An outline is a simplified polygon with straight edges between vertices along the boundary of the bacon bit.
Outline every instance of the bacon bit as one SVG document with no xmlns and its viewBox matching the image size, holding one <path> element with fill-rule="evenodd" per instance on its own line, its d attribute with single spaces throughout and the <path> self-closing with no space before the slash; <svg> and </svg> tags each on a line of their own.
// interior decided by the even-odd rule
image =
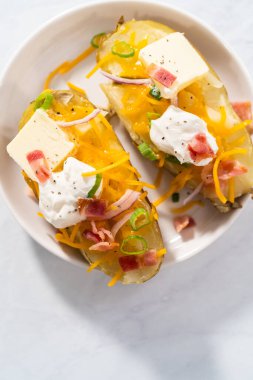
<svg viewBox="0 0 253 380">
<path fill-rule="evenodd" d="M 176 230 L 179 233 L 185 229 L 190 228 L 195 226 L 196 224 L 194 220 L 191 216 L 185 215 L 181 215 L 183 216 L 179 216 L 175 218 L 174 217 L 173 223 Z"/>
<path fill-rule="evenodd" d="M 28 153 L 26 157 L 31 167 L 34 172 L 40 183 L 44 183 L 49 179 L 51 174 L 45 157 L 43 152 L 40 150 L 35 150 L 33 151 Z"/>
<path fill-rule="evenodd" d="M 142 262 L 143 266 L 152 266 L 156 265 L 158 260 L 157 257 L 157 253 L 155 249 L 152 249 L 148 251 L 143 255 Z"/>
<path fill-rule="evenodd" d="M 139 262 L 136 256 L 132 255 L 133 256 L 125 256 L 119 257 L 119 264 L 124 272 L 126 272 L 138 269 L 140 266 Z"/>
<path fill-rule="evenodd" d="M 133 255 L 131 256 L 121 256 L 119 259 L 119 263 L 123 271 L 126 272 L 144 267 L 147 267 L 156 265 L 158 261 L 157 251 L 155 249 L 151 249 L 142 255 L 138 256 Z"/>
<path fill-rule="evenodd" d="M 113 242 L 100 242 L 98 243 L 93 245 L 89 247 L 89 250 L 104 251 L 108 251 L 113 249 L 119 246 L 119 243 Z"/>
<path fill-rule="evenodd" d="M 247 101 L 248 102 L 237 102 L 231 103 L 232 106 L 234 110 L 241 120 L 243 121 L 247 120 L 252 119 L 252 113 L 251 102 Z"/>
<path fill-rule="evenodd" d="M 79 199 L 78 201 L 78 205 L 79 213 L 84 215 L 89 219 L 94 219 L 99 218 L 97 219 L 102 219 L 105 213 L 107 205 L 106 201 L 102 199 L 98 199 L 89 198 L 85 199 Z"/>
<path fill-rule="evenodd" d="M 166 87 L 171 87 L 177 78 L 176 76 L 175 76 L 167 70 L 163 68 L 158 66 L 155 64 L 151 64 L 148 68 L 148 73 L 152 79 L 153 79 L 157 81 Z"/>
<path fill-rule="evenodd" d="M 190 152 L 191 158 L 196 162 L 198 162 L 206 158 L 213 157 L 216 155 L 214 153 L 207 141 L 206 136 L 206 135 L 202 133 L 198 133 L 200 134 L 195 135 L 191 142 L 188 145 L 188 149 Z"/>
<path fill-rule="evenodd" d="M 96 234 L 89 230 L 85 230 L 83 233 L 84 237 L 88 240 L 93 241 L 91 242 L 97 243 L 101 242 L 101 239 L 98 234 Z"/>
<path fill-rule="evenodd" d="M 102 227 L 101 229 L 100 227 L 100 230 L 103 234 L 104 232 L 105 237 L 107 237 L 109 241 L 110 242 L 114 242 L 114 238 L 112 232 Z"/>
<path fill-rule="evenodd" d="M 89 249 L 94 250 L 101 250 L 105 251 L 111 249 L 112 249 L 117 245 L 118 247 L 118 243 L 115 242 L 112 233 L 108 230 L 102 227 L 101 228 L 97 228 L 95 221 L 91 221 L 91 224 L 92 230 L 85 230 L 83 233 L 84 237 L 89 240 L 95 242 L 93 243 L 97 243 L 89 248 Z M 107 243 L 102 245 L 97 245 L 100 243 Z M 108 241 L 105 241 L 107 237 Z"/>
<path fill-rule="evenodd" d="M 241 164 L 240 163 L 239 161 L 235 160 L 227 160 L 221 162 L 218 169 L 218 177 L 221 182 L 221 183 L 226 181 L 236 176 L 238 176 L 247 173 L 247 168 Z M 213 176 L 213 163 L 210 163 L 202 169 L 201 176 L 201 177 L 203 181 L 206 185 L 209 185 L 214 183 Z"/>
<path fill-rule="evenodd" d="M 235 160 L 229 160 L 221 162 L 219 169 L 221 169 L 218 171 L 220 180 L 227 180 L 236 176 L 238 176 L 247 173 L 247 168 L 241 164 L 240 163 L 239 161 Z"/>
</svg>

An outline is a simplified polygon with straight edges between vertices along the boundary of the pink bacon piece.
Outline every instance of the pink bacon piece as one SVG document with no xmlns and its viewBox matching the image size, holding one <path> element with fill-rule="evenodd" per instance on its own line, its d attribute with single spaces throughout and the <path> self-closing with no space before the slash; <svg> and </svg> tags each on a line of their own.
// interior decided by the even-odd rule
<svg viewBox="0 0 253 380">
<path fill-rule="evenodd" d="M 90 247 L 91 250 L 98 248 L 98 250 L 103 250 L 112 249 L 114 248 L 116 243 L 115 244 L 114 238 L 111 232 L 111 231 L 108 230 L 102 227 L 100 228 L 97 227 L 95 221 L 91 221 L 91 224 L 92 230 L 86 230 L 82 233 L 86 239 L 96 243 L 96 244 Z M 110 243 L 110 245 L 106 244 L 98 244 L 101 243 Z M 115 245 L 111 245 L 112 242 Z"/>
<path fill-rule="evenodd" d="M 33 171 L 40 183 L 44 183 L 49 179 L 51 174 L 44 154 L 41 150 L 35 150 L 29 153 L 28 153 L 26 157 Z"/>
<path fill-rule="evenodd" d="M 84 237 L 88 240 L 93 242 L 97 244 L 97 243 L 101 242 L 101 239 L 98 234 L 96 234 L 89 230 L 85 230 L 83 233 Z"/>
<path fill-rule="evenodd" d="M 140 264 L 136 256 L 121 256 L 123 257 L 119 257 L 119 264 L 124 272 L 126 272 L 134 270 L 139 269 L 140 265 Z"/>
<path fill-rule="evenodd" d="M 157 253 L 155 249 L 151 249 L 142 255 L 138 256 L 133 255 L 127 256 L 123 256 L 119 258 L 119 263 L 123 271 L 126 272 L 133 270 L 139 269 L 145 267 L 153 266 L 157 264 L 158 260 L 157 255 Z"/>
<path fill-rule="evenodd" d="M 157 264 L 157 257 L 156 250 L 154 249 L 152 249 L 148 251 L 143 255 L 142 262 L 143 266 L 145 267 L 149 266 L 153 266 Z"/>
<path fill-rule="evenodd" d="M 238 161 L 236 160 L 227 160 L 221 162 L 218 169 L 218 177 L 221 182 L 225 182 L 231 178 L 247 173 L 247 168 Z M 201 176 L 201 177 L 203 181 L 206 185 L 209 185 L 214 183 L 213 176 L 213 163 L 210 163 L 202 169 Z"/>
<path fill-rule="evenodd" d="M 190 153 L 192 159 L 196 162 L 198 162 L 206 158 L 213 157 L 216 155 L 214 153 L 207 141 L 206 136 L 205 134 L 201 133 L 200 133 L 196 135 L 188 145 L 188 149 Z"/>
<path fill-rule="evenodd" d="M 245 102 L 235 102 L 231 103 L 232 106 L 234 110 L 239 117 L 242 121 L 252 119 L 252 115 L 251 102 L 247 101 Z"/>
<path fill-rule="evenodd" d="M 153 80 L 155 80 L 160 83 L 166 87 L 171 87 L 177 78 L 176 76 L 175 76 L 167 70 L 155 64 L 151 64 L 148 68 L 148 73 Z"/>
<path fill-rule="evenodd" d="M 240 163 L 239 161 L 235 160 L 229 160 L 222 162 L 220 166 L 220 170 L 218 171 L 218 175 L 220 180 L 227 180 L 236 176 L 238 176 L 247 173 L 247 168 L 241 164 Z"/>
<path fill-rule="evenodd" d="M 187 215 L 181 215 L 183 216 L 178 216 L 174 218 L 173 223 L 176 230 L 179 233 L 185 229 L 187 228 L 194 227 L 196 224 L 194 220 L 191 216 Z"/>
</svg>

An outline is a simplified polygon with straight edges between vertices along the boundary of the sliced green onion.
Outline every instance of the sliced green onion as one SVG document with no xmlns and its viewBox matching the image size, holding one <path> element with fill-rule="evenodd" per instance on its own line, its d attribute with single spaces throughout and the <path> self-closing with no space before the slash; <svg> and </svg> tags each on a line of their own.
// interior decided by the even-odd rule
<svg viewBox="0 0 253 380">
<path fill-rule="evenodd" d="M 150 222 L 149 213 L 143 208 L 137 208 L 133 213 L 130 218 L 130 224 L 132 228 L 132 230 L 137 231 L 141 228 L 149 224 Z"/>
<path fill-rule="evenodd" d="M 146 158 L 147 158 L 152 161 L 154 161 L 158 159 L 158 157 L 152 149 L 147 143 L 144 142 L 139 145 L 138 144 L 138 149 L 142 155 Z"/>
<path fill-rule="evenodd" d="M 159 89 L 154 85 L 151 89 L 149 93 L 151 96 L 158 100 L 162 99 L 161 98 L 161 93 Z"/>
<path fill-rule="evenodd" d="M 41 109 L 47 110 L 51 105 L 53 100 L 53 96 L 52 93 L 48 92 L 42 92 L 37 98 L 35 101 L 34 109 L 37 110 L 39 108 L 43 108 Z"/>
<path fill-rule="evenodd" d="M 135 51 L 133 47 L 124 41 L 120 41 L 113 46 L 111 50 L 113 54 L 123 58 L 133 57 L 135 53 Z"/>
<path fill-rule="evenodd" d="M 100 185 L 101 184 L 102 176 L 101 174 L 96 174 L 96 178 L 94 186 L 91 188 L 87 195 L 87 198 L 92 198 L 94 196 Z"/>
<path fill-rule="evenodd" d="M 99 48 L 101 42 L 102 36 L 103 36 L 107 33 L 102 32 L 102 33 L 97 34 L 93 36 L 90 42 L 93 47 L 95 48 Z"/>
<path fill-rule="evenodd" d="M 176 192 L 174 194 L 173 192 L 171 199 L 172 197 L 172 202 L 176 203 L 179 202 L 180 196 L 180 194 Z"/>
<path fill-rule="evenodd" d="M 124 239 L 121 244 L 120 249 L 121 252 L 127 255 L 137 255 L 145 253 L 147 250 L 147 242 L 142 236 L 136 235 L 130 235 Z M 139 250 L 137 246 L 141 246 Z"/>
<path fill-rule="evenodd" d="M 172 163 L 173 163 L 181 165 L 179 160 L 174 156 L 172 155 L 166 155 L 166 160 Z"/>
<path fill-rule="evenodd" d="M 189 163 L 185 163 L 181 164 L 180 162 L 175 156 L 171 155 L 166 155 L 166 160 L 172 163 L 180 165 L 184 167 L 188 167 L 192 165 Z"/>
<path fill-rule="evenodd" d="M 147 112 L 147 117 L 149 121 L 154 120 L 160 117 L 161 115 L 161 114 L 154 112 Z"/>
</svg>

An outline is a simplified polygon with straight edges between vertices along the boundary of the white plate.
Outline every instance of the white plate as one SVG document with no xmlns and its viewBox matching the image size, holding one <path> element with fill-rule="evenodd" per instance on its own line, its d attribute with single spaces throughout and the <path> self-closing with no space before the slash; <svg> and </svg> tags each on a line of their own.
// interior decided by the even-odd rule
<svg viewBox="0 0 253 380">
<path fill-rule="evenodd" d="M 37 242 L 56 255 L 73 263 L 80 263 L 82 259 L 77 252 L 73 253 L 65 247 L 59 246 L 54 240 L 54 229 L 42 219 L 37 216 L 38 209 L 37 204 L 26 195 L 26 188 L 19 169 L 6 153 L 5 147 L 17 132 L 17 123 L 28 103 L 38 95 L 42 89 L 43 80 L 51 70 L 64 61 L 73 58 L 87 47 L 92 36 L 102 31 L 111 31 L 122 14 L 128 20 L 133 18 L 140 19 L 152 19 L 167 24 L 175 29 L 184 33 L 200 51 L 219 74 L 227 88 L 231 99 L 242 100 L 252 99 L 252 88 L 250 79 L 242 63 L 226 45 L 221 41 L 220 37 L 203 23 L 194 17 L 182 11 L 168 5 L 155 2 L 131 1 L 96 2 L 69 11 L 47 23 L 37 32 L 24 43 L 14 57 L 3 75 L 0 86 L 0 129 L 1 139 L 0 162 L 0 174 L 2 189 L 6 200 L 17 219 L 24 228 Z M 225 232 L 239 214 L 239 210 L 223 215 L 218 212 L 210 205 L 203 208 L 198 208 L 192 211 L 197 223 L 194 238 L 190 237 L 183 239 L 174 231 L 169 214 L 169 203 L 164 203 L 159 209 L 160 217 L 159 221 L 165 243 L 169 253 L 166 258 L 167 263 L 180 261 L 190 257 L 209 245 Z M 92 82 L 88 83 L 84 78 L 85 74 L 94 63 L 94 55 L 78 66 L 71 74 L 53 83 L 54 87 L 66 88 L 66 80 L 69 79 L 76 84 L 90 89 L 89 93 L 92 100 L 97 100 L 97 88 Z M 132 146 L 129 138 L 121 127 L 117 125 L 116 130 L 125 148 L 131 152 L 132 161 L 143 175 L 144 180 L 152 182 L 157 170 L 151 163 L 141 160 L 139 155 Z M 168 186 L 168 173 L 164 179 L 164 186 L 160 193 Z M 158 194 L 150 191 L 150 200 L 156 198 Z M 101 93 L 98 98 L 100 103 L 105 101 Z"/>
</svg>

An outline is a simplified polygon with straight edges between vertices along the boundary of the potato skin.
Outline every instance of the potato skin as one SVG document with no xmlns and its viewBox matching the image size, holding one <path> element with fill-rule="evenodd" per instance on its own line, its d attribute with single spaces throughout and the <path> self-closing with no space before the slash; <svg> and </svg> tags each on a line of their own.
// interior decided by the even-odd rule
<svg viewBox="0 0 253 380">
<path fill-rule="evenodd" d="M 73 90 L 54 90 L 52 92 L 54 99 L 53 101 L 54 107 L 48 111 L 50 113 L 50 117 L 57 119 L 59 116 L 55 110 L 58 104 L 64 106 L 66 97 L 71 96 L 70 107 L 82 106 L 88 102 L 89 103 L 85 95 Z M 160 256 L 155 266 L 142 268 L 134 271 L 125 272 L 120 280 L 124 284 L 139 284 L 149 280 L 158 273 L 163 261 L 163 256 Z M 163 248 L 163 242 L 160 230 L 157 222 L 155 221 L 148 226 L 148 234 L 150 237 L 149 243 L 158 250 Z M 113 277 L 119 269 L 119 264 L 115 261 L 115 265 L 108 266 L 106 262 L 98 266 L 97 269 L 103 272 L 110 277 Z M 19 127 L 21 129 L 31 117 L 35 111 L 34 106 L 34 101 L 29 104 L 29 105 L 23 114 L 20 120 Z M 90 264 L 94 263 L 99 257 L 95 251 L 83 250 L 82 248 L 81 252 L 85 260 Z M 25 175 L 23 176 L 28 185 L 34 192 L 36 197 L 38 193 L 37 184 Z M 123 146 L 115 135 L 115 139 L 112 142 L 114 150 L 116 145 L 119 150 L 123 150 Z M 151 205 L 147 197 L 142 201 L 143 207 L 151 211 Z M 68 230 L 71 235 L 72 227 L 69 227 Z"/>
<path fill-rule="evenodd" d="M 148 44 L 162 37 L 167 34 L 174 32 L 174 30 L 162 24 L 151 21 L 137 21 L 133 20 L 119 26 L 115 32 L 108 35 L 104 40 L 97 54 L 98 61 L 108 54 L 115 40 L 119 39 L 123 40 L 129 38 L 132 32 L 134 32 L 138 41 L 148 35 Z M 215 207 L 222 213 L 227 212 L 234 208 L 238 208 L 240 196 L 251 192 L 253 185 L 253 156 L 252 143 L 249 135 L 246 130 L 242 130 L 234 137 L 245 137 L 245 142 L 241 147 L 246 148 L 249 153 L 245 156 L 238 156 L 239 161 L 248 168 L 248 173 L 244 174 L 241 178 L 237 177 L 235 183 L 235 197 L 237 198 L 233 204 L 229 202 L 222 204 L 214 193 L 209 190 L 204 190 L 203 195 L 212 202 Z M 210 71 L 214 85 L 211 85 L 204 80 L 199 80 L 198 83 L 202 89 L 205 106 L 218 114 L 221 105 L 225 107 L 227 119 L 231 125 L 237 124 L 241 121 L 233 109 L 229 100 L 227 92 L 223 84 L 218 88 L 215 83 L 220 82 L 220 78 L 210 66 Z M 133 129 L 133 125 L 123 114 L 121 110 L 125 108 L 121 102 L 122 94 L 122 85 L 106 84 L 101 87 L 109 99 L 113 110 L 118 114 L 134 143 L 138 145 L 143 141 L 141 135 L 137 135 Z M 102 66 L 103 69 L 117 75 L 120 73 L 118 65 L 113 62 L 109 62 Z M 165 167 L 172 175 L 177 175 L 181 166 L 165 161 Z M 190 183 L 189 186 L 193 188 L 198 184 L 194 183 Z M 126 31 L 122 33 L 124 26 Z"/>
</svg>

